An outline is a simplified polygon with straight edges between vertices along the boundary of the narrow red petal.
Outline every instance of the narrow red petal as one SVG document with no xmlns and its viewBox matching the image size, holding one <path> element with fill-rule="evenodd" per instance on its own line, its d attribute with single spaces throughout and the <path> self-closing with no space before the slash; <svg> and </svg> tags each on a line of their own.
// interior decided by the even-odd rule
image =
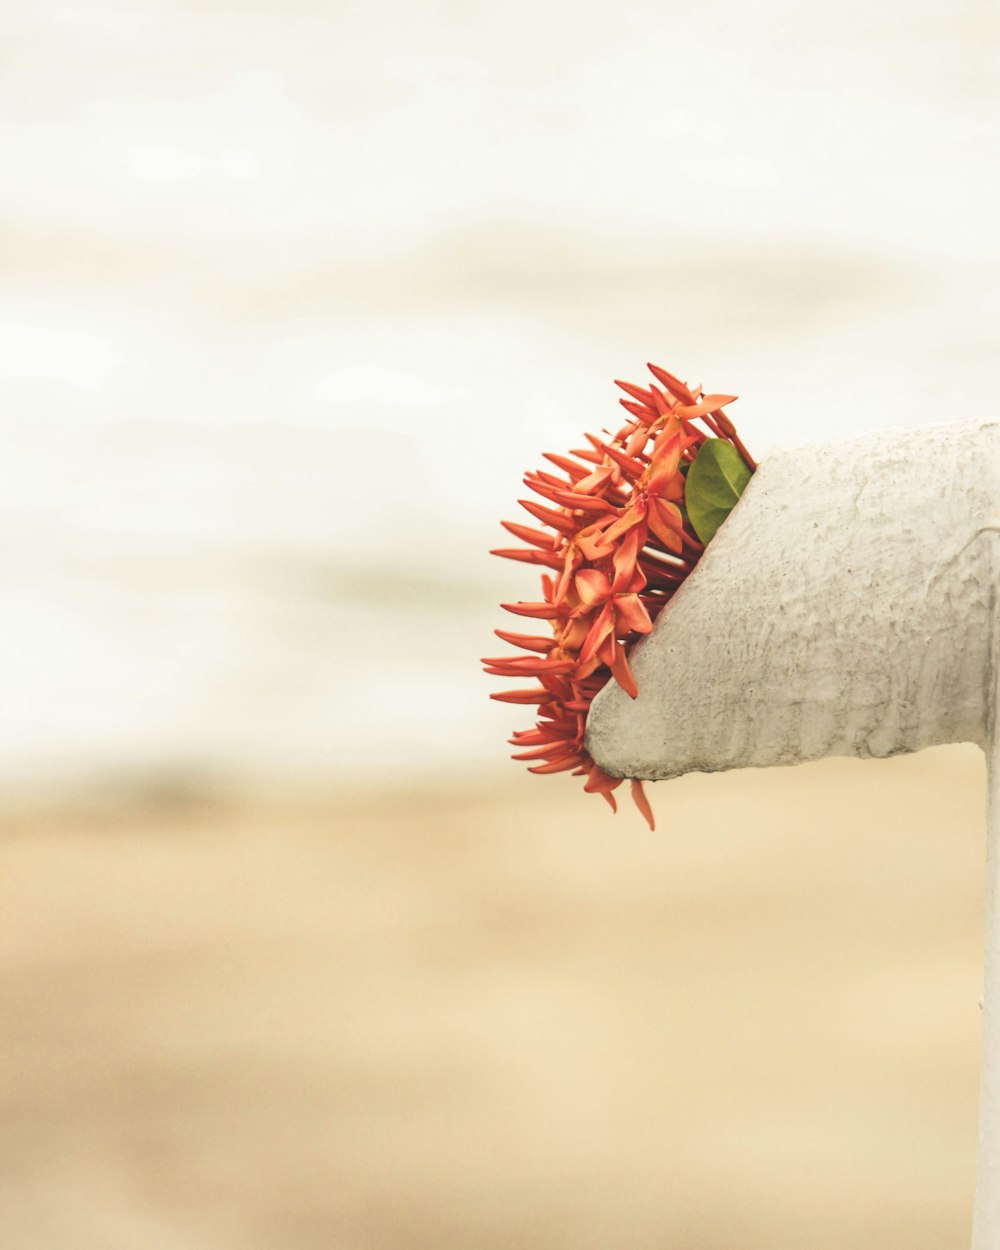
<svg viewBox="0 0 1000 1250">
<path fill-rule="evenodd" d="M 556 643 L 555 639 L 542 636 L 535 636 L 495 629 L 495 635 L 511 645 L 517 646 L 523 649 L 542 653 L 546 653 L 552 650 Z"/>
<path fill-rule="evenodd" d="M 589 632 L 580 653 L 580 660 L 586 661 L 596 654 L 613 629 L 613 618 L 611 604 L 606 604 L 596 619 Z"/>
<path fill-rule="evenodd" d="M 640 526 L 645 519 L 639 506 L 632 506 L 603 533 L 602 546 L 608 546 L 634 526 Z M 644 533 L 641 531 L 641 537 L 644 542 Z"/>
<path fill-rule="evenodd" d="M 639 531 L 633 527 L 626 535 L 623 541 L 614 552 L 613 563 L 615 574 L 611 588 L 613 592 L 619 592 L 625 589 L 631 582 L 635 574 L 639 548 Z"/>
<path fill-rule="evenodd" d="M 565 471 L 574 482 L 587 475 L 588 469 L 584 466 L 577 463 L 567 457 L 551 453 L 543 453 L 543 457 Z"/>
<path fill-rule="evenodd" d="M 646 366 L 654 376 L 673 394 L 684 403 L 690 404 L 695 402 L 695 396 L 687 386 L 673 375 L 664 369 L 649 362 Z"/>
<path fill-rule="evenodd" d="M 566 760 L 561 759 L 533 767 L 529 767 L 528 771 L 534 774 L 541 775 L 546 775 L 569 770 L 578 767 L 580 760 L 578 754 Z"/>
<path fill-rule="evenodd" d="M 553 549 L 557 541 L 556 535 L 517 523 L 503 520 L 500 524 L 511 534 L 523 541 L 543 549 Z"/>
<path fill-rule="evenodd" d="M 614 384 L 629 395 L 644 404 L 651 405 L 653 401 L 652 392 L 641 387 L 616 379 Z"/>
<path fill-rule="evenodd" d="M 513 604 L 504 603 L 500 606 L 513 614 L 538 619 L 555 619 L 559 615 L 557 608 L 552 603 L 520 602 Z"/>
<path fill-rule="evenodd" d="M 622 784 L 622 779 L 608 775 L 594 762 L 589 771 L 588 780 L 584 787 L 585 791 L 589 793 L 600 792 L 609 792 Z"/>
<path fill-rule="evenodd" d="M 631 480 L 635 480 L 642 476 L 645 471 L 646 466 L 608 443 L 604 447 L 605 452 Z"/>
<path fill-rule="evenodd" d="M 655 830 L 655 821 L 651 807 L 643 788 L 642 781 L 634 778 L 631 782 L 631 796 L 636 806 L 647 822 L 651 831 Z"/>
<path fill-rule="evenodd" d="M 649 438 L 649 433 L 645 428 L 639 427 L 628 438 L 624 449 L 627 456 L 634 458 L 644 451 Z"/>
<path fill-rule="evenodd" d="M 597 516 L 604 515 L 611 510 L 609 503 L 605 499 L 595 498 L 584 495 L 577 495 L 570 492 L 554 490 L 552 496 L 553 500 L 563 504 L 567 507 Z"/>
<path fill-rule="evenodd" d="M 581 449 L 572 449 L 572 454 L 578 458 L 594 464 L 599 464 L 603 461 L 603 456 L 595 450 Z M 589 439 L 593 437 L 589 435 L 585 436 Z"/>
<path fill-rule="evenodd" d="M 659 500 L 648 510 L 647 521 L 650 530 L 669 552 L 680 553 L 685 545 L 681 528 L 682 520 L 680 513 L 672 504 Z M 674 514 L 676 514 L 676 524 L 667 524 L 668 519 L 675 522 Z"/>
<path fill-rule="evenodd" d="M 539 759 L 548 760 L 565 757 L 571 752 L 575 758 L 574 763 L 579 757 L 578 750 L 574 747 L 572 742 L 568 741 L 560 743 L 549 743 L 524 751 L 512 754 L 511 758 L 520 762 Z"/>
<path fill-rule="evenodd" d="M 623 399 L 619 399 L 619 403 L 623 407 L 631 414 L 635 416 L 647 426 L 655 420 L 657 415 L 655 411 L 651 406 L 644 404 L 640 404 Z"/>
<path fill-rule="evenodd" d="M 490 698 L 497 701 L 521 704 L 529 704 L 549 702 L 555 697 L 552 692 L 542 687 L 531 688 L 491 693 Z"/>
<path fill-rule="evenodd" d="M 711 395 L 695 404 L 690 404 L 677 408 L 677 414 L 688 420 L 692 420 L 710 415 L 714 410 L 734 401 L 737 396 Z"/>
<path fill-rule="evenodd" d="M 573 534 L 578 527 L 571 517 L 562 512 L 557 512 L 538 504 L 531 500 L 522 499 L 518 501 L 521 506 L 538 520 L 566 534 Z"/>
<path fill-rule="evenodd" d="M 613 474 L 613 467 L 605 465 L 595 469 L 585 477 L 575 483 L 573 490 L 573 494 L 592 492 L 597 491 L 606 484 Z"/>
<path fill-rule="evenodd" d="M 634 633 L 647 634 L 652 630 L 652 622 L 646 609 L 642 602 L 636 594 L 617 595 L 615 602 L 615 610 L 616 624 L 619 633 Z"/>
<path fill-rule="evenodd" d="M 629 666 L 624 647 L 616 641 L 614 645 L 614 658 L 611 666 L 613 675 L 618 685 L 634 700 L 638 694 L 638 688 Z"/>
<path fill-rule="evenodd" d="M 497 659 L 485 659 L 481 661 L 486 667 L 486 671 L 494 675 L 509 676 L 540 676 L 544 675 L 557 676 L 574 671 L 576 664 L 573 660 L 550 660 L 529 655 L 521 657 L 505 657 Z"/>
<path fill-rule="evenodd" d="M 547 552 L 532 548 L 514 548 L 510 549 L 491 549 L 489 554 L 519 562 L 540 565 L 555 569 L 561 569 L 563 565 L 562 557 L 553 552 Z"/>
</svg>

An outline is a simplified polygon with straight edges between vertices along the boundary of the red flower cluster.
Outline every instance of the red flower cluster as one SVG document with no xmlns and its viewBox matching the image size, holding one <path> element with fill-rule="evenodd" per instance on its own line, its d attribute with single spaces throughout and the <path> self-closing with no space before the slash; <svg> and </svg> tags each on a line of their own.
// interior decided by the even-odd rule
<svg viewBox="0 0 1000 1250">
<path fill-rule="evenodd" d="M 501 605 L 516 615 L 548 622 L 552 636 L 494 631 L 503 640 L 528 653 L 483 659 L 487 674 L 534 679 L 537 685 L 491 694 L 494 700 L 539 707 L 535 727 L 513 733 L 514 759 L 530 762 L 530 772 L 545 774 L 567 771 L 586 777 L 584 790 L 602 795 L 615 811 L 614 791 L 622 781 L 603 772 L 583 747 L 586 719 L 593 698 L 611 677 L 634 699 L 638 691 L 627 660 L 630 647 L 651 629 L 656 617 L 697 562 L 703 550 L 684 511 L 685 476 L 701 444 L 710 436 L 730 441 L 751 469 L 755 466 L 722 408 L 736 397 L 692 390 L 664 369 L 648 365 L 658 383 L 646 388 L 617 382 L 630 398 L 620 401 L 632 418 L 606 441 L 588 433 L 588 446 L 565 455 L 544 454 L 560 474 L 543 469 L 526 474 L 525 484 L 546 502 L 518 501 L 546 530 L 505 521 L 502 526 L 528 547 L 496 550 L 492 554 L 542 566 L 542 600 Z M 632 797 L 652 829 L 654 819 L 640 780 L 631 780 Z"/>
</svg>

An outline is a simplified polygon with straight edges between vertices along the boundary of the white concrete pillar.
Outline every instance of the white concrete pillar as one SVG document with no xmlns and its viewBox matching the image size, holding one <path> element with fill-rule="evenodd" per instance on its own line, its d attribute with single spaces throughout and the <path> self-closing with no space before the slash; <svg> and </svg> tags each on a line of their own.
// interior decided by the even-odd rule
<svg viewBox="0 0 1000 1250">
<path fill-rule="evenodd" d="M 883 757 L 942 743 L 975 741 L 987 752 L 989 764 L 987 911 L 981 1094 L 973 1250 L 1000 1250 L 1000 731 L 997 727 L 1000 663 L 1000 419 L 983 419 L 885 431 L 856 439 L 780 451 L 766 458 L 702 559 L 630 660 L 640 693 L 634 702 L 611 682 L 594 701 L 588 720 L 587 749 L 604 770 L 615 775 L 659 780 L 691 771 L 795 763 L 827 756 Z"/>
</svg>

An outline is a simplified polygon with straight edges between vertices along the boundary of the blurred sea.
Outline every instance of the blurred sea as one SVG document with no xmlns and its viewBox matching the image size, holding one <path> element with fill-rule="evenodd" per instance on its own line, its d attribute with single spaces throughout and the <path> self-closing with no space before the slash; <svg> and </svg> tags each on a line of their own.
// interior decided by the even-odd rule
<svg viewBox="0 0 1000 1250">
<path fill-rule="evenodd" d="M 499 757 L 511 714 L 489 703 L 476 657 L 494 651 L 499 602 L 534 588 L 520 568 L 489 560 L 501 516 L 516 517 L 521 471 L 615 419 L 614 376 L 639 379 L 647 356 L 708 387 L 741 393 L 733 414 L 756 453 L 785 441 L 996 410 L 998 13 L 989 3 L 800 6 L 777 0 L 751 12 L 728 3 L 492 5 L 112 2 L 5 9 L 7 67 L 0 83 L 0 233 L 5 279 L 0 305 L 0 576 L 4 585 L 0 774 L 9 786 L 151 771 L 210 777 L 335 777 L 478 767 Z"/>
</svg>

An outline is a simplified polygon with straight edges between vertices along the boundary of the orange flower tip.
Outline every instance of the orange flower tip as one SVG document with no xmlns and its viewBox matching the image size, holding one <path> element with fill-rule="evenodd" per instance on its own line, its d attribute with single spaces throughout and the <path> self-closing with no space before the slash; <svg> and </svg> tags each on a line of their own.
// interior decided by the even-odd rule
<svg viewBox="0 0 1000 1250">
<path fill-rule="evenodd" d="M 613 794 L 608 791 L 601 791 L 599 792 L 611 808 L 613 813 L 617 813 L 617 804 Z"/>
<path fill-rule="evenodd" d="M 543 457 L 563 470 L 576 482 L 587 475 L 587 469 L 583 466 L 576 463 L 567 457 L 551 453 L 543 453 Z"/>
<path fill-rule="evenodd" d="M 688 386 L 666 370 L 647 361 L 647 368 L 666 388 L 679 398 L 689 403 L 694 403 L 695 395 Z"/>
<path fill-rule="evenodd" d="M 655 418 L 657 414 L 652 407 L 622 398 L 620 398 L 618 403 L 643 423 L 643 426 L 648 426 Z"/>
<path fill-rule="evenodd" d="M 549 496 L 554 502 L 558 502 L 575 511 L 582 511 L 597 516 L 602 516 L 611 510 L 609 503 L 602 499 L 574 493 L 553 488 Z"/>
<path fill-rule="evenodd" d="M 624 647 L 619 644 L 615 644 L 613 649 L 614 653 L 611 667 L 613 676 L 618 685 L 634 700 L 638 694 L 638 689 L 628 663 Z"/>
<path fill-rule="evenodd" d="M 576 664 L 572 661 L 548 660 L 530 655 L 529 656 L 508 658 L 494 661 L 482 661 L 486 673 L 490 675 L 516 677 L 528 677 L 559 676 L 572 672 Z"/>
<path fill-rule="evenodd" d="M 538 775 L 545 775 L 565 771 L 576 768 L 579 762 L 578 757 L 565 760 L 560 759 L 529 768 L 528 771 Z"/>
<path fill-rule="evenodd" d="M 501 526 L 510 533 L 521 540 L 545 550 L 554 549 L 556 542 L 556 536 L 537 529 L 509 521 L 501 521 Z"/>
<path fill-rule="evenodd" d="M 651 807 L 643 788 L 642 781 L 634 778 L 631 782 L 631 795 L 634 803 L 647 822 L 651 831 L 655 831 L 655 821 Z"/>
<path fill-rule="evenodd" d="M 605 452 L 629 478 L 636 479 L 642 476 L 645 471 L 645 466 L 626 454 L 609 444 L 605 446 Z"/>
<path fill-rule="evenodd" d="M 560 615 L 560 611 L 553 603 L 517 603 L 513 604 L 503 603 L 500 607 L 513 614 L 538 619 L 552 620 Z"/>
<path fill-rule="evenodd" d="M 573 449 L 572 454 L 583 460 L 593 464 L 600 464 L 602 460 L 602 454 L 592 449 Z M 596 439 L 595 436 L 586 435 L 587 438 L 600 445 L 600 440 Z"/>
<path fill-rule="evenodd" d="M 490 693 L 490 698 L 497 701 L 519 704 L 535 704 L 549 702 L 556 697 L 551 692 L 543 687 Z"/>
<path fill-rule="evenodd" d="M 525 762 L 531 760 L 549 760 L 571 756 L 573 765 L 579 764 L 579 752 L 570 741 L 555 743 L 546 743 L 528 750 L 512 754 L 511 758 L 519 762 Z"/>
<path fill-rule="evenodd" d="M 514 549 L 491 549 L 489 554 L 523 563 L 542 565 L 555 569 L 563 569 L 563 559 L 554 553 L 531 548 L 516 548 Z"/>
<path fill-rule="evenodd" d="M 538 520 L 567 535 L 573 534 L 578 527 L 570 516 L 563 512 L 556 512 L 530 500 L 520 499 L 519 503 L 527 511 Z"/>
<path fill-rule="evenodd" d="M 671 406 L 668 402 L 666 396 L 655 386 L 651 388 L 655 407 L 657 412 L 660 417 L 665 417 L 669 415 Z"/>
<path fill-rule="evenodd" d="M 522 668 L 527 665 L 544 664 L 549 662 L 539 657 L 531 654 L 523 655 L 516 654 L 512 656 L 492 657 L 480 657 L 480 663 L 484 665 L 497 666 L 510 665 Z"/>
<path fill-rule="evenodd" d="M 634 398 L 646 403 L 650 403 L 653 399 L 653 395 L 651 391 L 627 382 L 621 380 L 615 379 L 615 385 Z"/>
<path fill-rule="evenodd" d="M 505 642 L 523 649 L 543 653 L 547 653 L 555 647 L 556 643 L 555 639 L 542 636 L 535 636 L 494 629 L 494 634 Z"/>
</svg>

